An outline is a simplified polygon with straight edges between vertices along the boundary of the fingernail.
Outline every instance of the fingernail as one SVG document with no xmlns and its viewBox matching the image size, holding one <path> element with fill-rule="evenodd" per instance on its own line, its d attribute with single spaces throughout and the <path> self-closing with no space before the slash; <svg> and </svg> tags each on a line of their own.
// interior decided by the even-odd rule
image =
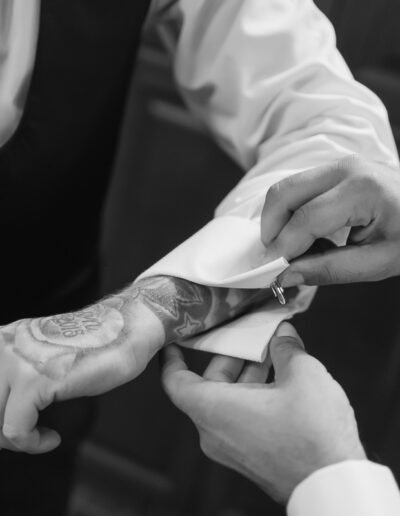
<svg viewBox="0 0 400 516">
<path fill-rule="evenodd" d="M 275 336 L 280 337 L 298 337 L 297 331 L 295 329 L 291 324 L 287 322 L 282 322 L 284 323 L 281 323 L 276 332 Z"/>
<path fill-rule="evenodd" d="M 299 273 L 295 272 L 289 272 L 291 271 L 288 272 L 283 274 L 279 279 L 282 286 L 282 287 L 286 288 L 298 286 L 304 284 L 304 280 L 303 276 Z"/>
<path fill-rule="evenodd" d="M 296 329 L 290 324 L 286 322 L 283 322 L 279 327 L 276 332 L 275 336 L 280 338 L 283 337 L 289 337 L 293 338 L 297 340 L 299 345 L 300 346 L 304 349 L 305 349 L 304 344 Z"/>
</svg>

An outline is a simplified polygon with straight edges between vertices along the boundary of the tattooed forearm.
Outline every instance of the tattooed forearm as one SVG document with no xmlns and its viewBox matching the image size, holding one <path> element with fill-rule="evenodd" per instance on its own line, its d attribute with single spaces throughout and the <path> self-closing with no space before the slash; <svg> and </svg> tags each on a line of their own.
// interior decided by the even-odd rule
<svg viewBox="0 0 400 516">
<path fill-rule="evenodd" d="M 235 317 L 266 296 L 266 291 L 255 290 L 229 289 L 210 287 L 196 284 L 182 279 L 162 276 L 141 281 L 135 287 L 138 298 L 156 315 L 163 325 L 165 332 L 166 343 L 186 338 L 202 332 Z"/>
<path fill-rule="evenodd" d="M 128 357 L 134 356 L 133 362 L 148 361 L 151 356 L 166 343 L 181 340 L 205 331 L 237 316 L 266 295 L 265 291 L 225 289 L 202 286 L 182 279 L 160 276 L 135 283 L 117 295 L 112 296 L 80 311 L 34 319 L 25 319 L 0 329 L 0 342 L 13 353 L 26 361 L 38 371 L 53 378 L 59 378 L 64 376 L 85 359 L 123 346 L 128 350 Z M 154 317 L 149 315 L 149 309 L 161 324 L 154 326 Z"/>
</svg>

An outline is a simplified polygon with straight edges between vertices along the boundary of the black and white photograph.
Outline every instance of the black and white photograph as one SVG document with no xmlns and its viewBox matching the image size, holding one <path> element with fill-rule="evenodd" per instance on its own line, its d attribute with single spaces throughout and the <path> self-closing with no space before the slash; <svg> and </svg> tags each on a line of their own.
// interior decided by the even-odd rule
<svg viewBox="0 0 400 516">
<path fill-rule="evenodd" d="M 389 0 L 0 0 L 0 516 L 400 516 L 400 58 L 400 2 Z"/>
</svg>

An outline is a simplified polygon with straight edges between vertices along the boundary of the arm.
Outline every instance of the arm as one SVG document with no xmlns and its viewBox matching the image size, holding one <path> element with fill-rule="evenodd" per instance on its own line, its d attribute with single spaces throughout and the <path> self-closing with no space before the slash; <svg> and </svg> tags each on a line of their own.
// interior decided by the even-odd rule
<svg viewBox="0 0 400 516">
<path fill-rule="evenodd" d="M 250 306 L 269 296 L 268 292 L 257 290 L 219 288 L 196 284 L 179 278 L 167 277 L 153 277 L 148 279 L 144 279 L 133 285 L 122 294 L 129 310 L 134 308 L 135 300 L 149 309 L 156 317 L 163 327 L 161 346 L 173 342 L 182 340 L 205 331 L 229 320 L 241 314 Z"/>
<path fill-rule="evenodd" d="M 274 381 L 266 385 L 269 369 L 268 361 L 261 365 L 248 364 L 224 357 L 215 357 L 201 377 L 187 370 L 183 357 L 177 348 L 172 347 L 166 350 L 167 359 L 163 369 L 163 383 L 172 401 L 193 420 L 198 429 L 203 451 L 212 459 L 246 476 L 277 501 L 287 506 L 288 516 L 372 516 L 376 515 L 393 516 L 400 511 L 400 494 L 390 470 L 367 461 L 359 437 L 354 413 L 344 392 L 318 361 L 307 355 L 300 339 L 292 327 L 286 324 L 280 327 L 277 335 L 271 342 L 270 356 L 275 374 Z"/>
<path fill-rule="evenodd" d="M 175 78 L 184 98 L 192 111 L 220 144 L 243 168 L 246 173 L 242 180 L 217 208 L 216 218 L 203 228 L 201 238 L 202 245 L 193 250 L 198 233 L 146 272 L 142 277 L 164 274 L 183 277 L 207 285 L 241 286 L 232 281 L 231 272 L 235 267 L 243 274 L 251 270 L 254 287 L 269 286 L 271 277 L 266 277 L 264 266 L 272 257 L 259 251 L 261 214 L 267 191 L 283 179 L 319 166 L 329 178 L 335 176 L 337 159 L 356 154 L 371 161 L 399 163 L 385 108 L 377 97 L 365 87 L 355 81 L 338 51 L 332 26 L 311 0 L 291 0 L 273 1 L 236 0 L 228 1 L 201 0 L 194 2 L 189 0 L 159 1 L 160 14 L 166 17 L 161 29 L 174 56 Z M 218 256 L 218 275 L 210 265 L 215 257 L 215 245 L 206 246 L 207 241 L 215 241 L 215 233 L 222 234 L 224 224 L 229 230 L 224 245 L 225 253 Z M 268 340 L 281 320 L 270 313 L 269 328 L 265 328 L 264 339 Z M 343 245 L 346 235 L 342 231 L 335 241 Z M 314 291 L 304 288 L 303 293 L 310 301 Z M 280 256 L 286 256 L 288 249 L 280 246 Z M 292 307 L 285 313 L 288 318 L 297 308 Z M 274 222 L 264 216 L 264 227 Z M 253 239 L 246 237 L 252 231 Z M 241 243 L 240 252 L 235 245 Z"/>
<path fill-rule="evenodd" d="M 33 319 L 23 319 L 0 329 L 0 419 L 3 424 L 0 440 L 0 447 L 32 453 L 48 452 L 59 444 L 60 438 L 53 430 L 37 428 L 38 413 L 54 401 L 64 400 L 75 397 L 97 395 L 133 379 L 143 371 L 152 357 L 164 344 L 183 339 L 197 333 L 202 332 L 239 314 L 265 294 L 259 291 L 220 289 L 197 285 L 181 279 L 163 277 L 157 277 L 135 283 L 120 293 L 76 312 Z"/>
<path fill-rule="evenodd" d="M 319 165 L 325 165 L 325 175 L 335 175 L 335 163 L 338 158 L 356 153 L 373 160 L 397 162 L 397 156 L 385 109 L 377 97 L 355 81 L 337 50 L 333 28 L 311 0 L 292 0 L 272 1 L 237 0 L 216 2 L 212 0 L 158 0 L 153 3 L 153 16 L 160 21 L 160 29 L 173 55 L 176 81 L 189 107 L 220 144 L 247 172 L 243 179 L 218 207 L 214 220 L 143 274 L 141 278 L 163 275 L 183 278 L 203 285 L 242 288 L 261 288 L 269 286 L 288 264 L 269 264 L 271 257 L 262 246 L 260 236 L 260 219 L 266 191 L 283 178 Z M 285 310 L 269 311 L 253 342 L 256 349 L 263 349 L 281 321 L 308 307 L 316 290 L 306 287 L 301 289 L 301 302 L 289 303 Z M 222 349 L 229 353 L 228 346 L 221 342 L 221 335 L 209 334 L 206 343 L 208 352 Z M 253 321 L 238 321 L 235 329 L 253 327 Z M 235 354 L 239 357 L 240 346 L 235 345 Z M 203 341 L 194 345 L 206 349 Z M 268 218 L 264 218 L 264 226 L 268 226 Z M 286 256 L 283 248 L 280 256 Z"/>
<path fill-rule="evenodd" d="M 175 78 L 184 98 L 195 115 L 203 122 L 223 148 L 241 165 L 247 174 L 218 210 L 219 215 L 234 211 L 245 216 L 255 216 L 260 214 L 266 189 L 277 180 L 269 179 L 273 174 L 276 178 L 321 165 L 329 164 L 346 155 L 357 154 L 372 160 L 397 162 L 397 155 L 385 108 L 377 97 L 365 87 L 355 81 L 337 49 L 334 31 L 330 23 L 311 0 L 289 0 L 275 1 L 233 0 L 229 2 L 216 2 L 212 0 L 162 2 L 158 3 L 169 7 L 166 26 L 162 31 L 168 31 L 170 46 L 174 53 Z"/>
</svg>

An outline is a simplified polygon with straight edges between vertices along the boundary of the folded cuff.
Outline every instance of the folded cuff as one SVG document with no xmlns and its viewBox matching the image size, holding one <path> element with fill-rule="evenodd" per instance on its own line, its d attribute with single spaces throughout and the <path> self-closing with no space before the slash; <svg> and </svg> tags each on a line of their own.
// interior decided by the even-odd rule
<svg viewBox="0 0 400 516">
<path fill-rule="evenodd" d="M 219 287 L 253 289 L 266 288 L 289 266 L 288 262 L 283 258 L 267 263 L 265 257 L 266 251 L 261 241 L 260 234 L 260 224 L 253 220 L 237 216 L 230 215 L 217 217 L 139 276 L 138 280 L 157 275 L 163 275 L 181 278 L 203 285 Z"/>
<path fill-rule="evenodd" d="M 243 217 L 229 215 L 217 217 L 198 232 L 142 274 L 137 280 L 160 275 L 182 278 L 198 284 L 217 287 L 252 289 L 268 288 L 271 284 L 289 265 L 283 257 L 267 264 L 265 256 L 266 251 L 260 239 L 260 223 Z M 298 295 L 282 307 L 276 300 L 271 300 L 262 307 L 253 312 L 213 330 L 182 342 L 183 346 L 193 349 L 231 356 L 258 362 L 263 361 L 267 353 L 269 341 L 282 321 L 291 318 L 294 314 L 307 309 L 317 289 L 310 287 L 301 287 Z"/>
</svg>

